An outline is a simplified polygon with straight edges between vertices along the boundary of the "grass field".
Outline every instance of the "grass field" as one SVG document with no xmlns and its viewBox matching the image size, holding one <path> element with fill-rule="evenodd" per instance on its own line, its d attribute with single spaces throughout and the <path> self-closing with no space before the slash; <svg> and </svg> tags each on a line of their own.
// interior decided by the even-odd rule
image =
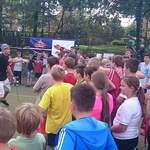
<svg viewBox="0 0 150 150">
<path fill-rule="evenodd" d="M 7 98 L 8 103 L 9 101 L 10 107 L 9 105 L 8 109 L 14 111 L 17 105 L 19 105 L 21 103 L 26 102 L 30 102 L 35 103 L 36 98 L 36 94 L 32 93 L 32 87 L 28 88 L 30 87 L 26 87 L 22 85 L 23 86 L 16 87 L 12 87 L 12 89 L 10 93 Z M 138 150 L 142 150 L 146 149 L 144 147 L 144 143 L 143 136 L 140 136 L 139 139 L 139 143 Z M 6 107 L 2 104 L 0 104 L 1 107 Z M 49 146 L 47 149 L 48 150 L 50 150 Z"/>
</svg>

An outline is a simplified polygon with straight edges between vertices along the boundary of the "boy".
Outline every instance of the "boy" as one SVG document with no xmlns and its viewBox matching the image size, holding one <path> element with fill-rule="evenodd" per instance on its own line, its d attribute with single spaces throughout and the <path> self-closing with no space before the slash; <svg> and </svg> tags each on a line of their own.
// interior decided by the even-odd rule
<svg viewBox="0 0 150 150">
<path fill-rule="evenodd" d="M 43 96 L 41 101 L 40 101 L 39 105 L 41 112 L 45 112 L 47 110 L 46 130 L 46 132 L 48 135 L 48 145 L 52 147 L 56 146 L 55 145 L 55 137 L 60 128 L 67 123 L 71 121 L 72 115 L 71 117 L 70 104 L 70 90 L 72 86 L 72 85 L 68 83 L 64 83 L 63 81 L 65 73 L 64 69 L 60 66 L 58 65 L 54 65 L 51 70 L 51 74 L 54 82 L 54 85 L 47 90 Z"/>
<path fill-rule="evenodd" d="M 9 145 L 11 146 L 15 146 L 21 150 L 25 150 L 29 149 L 34 150 L 45 150 L 46 143 L 45 140 L 44 136 L 40 133 L 36 133 L 36 131 L 42 118 L 42 116 L 39 110 L 34 104 L 30 103 L 23 103 L 17 107 L 15 111 L 15 114 L 17 122 L 17 130 L 19 134 L 20 132 L 20 136 L 18 136 L 14 139 L 12 139 L 9 141 Z"/>
<path fill-rule="evenodd" d="M 69 83 L 73 85 L 77 84 L 76 83 L 76 80 L 74 76 L 74 71 L 75 63 L 75 59 L 71 58 L 72 57 L 67 57 L 64 61 L 64 68 L 67 72 L 68 73 L 64 76 L 64 80 L 62 80 L 66 83 Z"/>
<path fill-rule="evenodd" d="M 97 120 L 95 118 L 91 117 L 90 118 L 90 113 L 94 106 L 95 100 L 95 92 L 91 85 L 84 83 L 86 84 L 79 84 L 75 86 L 71 89 L 71 100 L 72 98 L 71 106 L 71 110 L 76 119 L 75 121 L 69 123 L 63 127 L 62 128 L 59 132 L 56 139 L 57 146 L 56 146 L 55 150 L 65 150 L 69 148 L 69 150 L 90 150 L 88 149 L 95 150 L 106 150 L 104 149 L 111 150 L 117 150 L 117 148 L 111 134 L 107 124 Z"/>
<path fill-rule="evenodd" d="M 17 83 L 18 81 L 21 86 L 21 81 L 22 67 L 22 62 L 17 62 L 19 63 L 15 63 L 14 66 L 14 76 L 16 77 L 17 81 Z M 16 59 L 22 59 L 21 55 L 21 51 L 20 53 L 18 50 Z"/>
<path fill-rule="evenodd" d="M 29 62 L 27 66 L 27 82 L 26 87 L 30 87 L 32 83 L 32 80 L 34 76 L 34 65 L 33 54 L 30 53 L 29 56 Z"/>
<path fill-rule="evenodd" d="M 146 86 L 149 80 L 150 76 L 150 54 L 148 53 L 144 55 L 144 62 L 141 62 L 139 65 L 139 71 L 141 71 L 145 76 L 145 78 L 141 79 L 140 80 L 141 87 L 144 89 L 145 93 L 147 92 L 147 87 Z"/>
<path fill-rule="evenodd" d="M 8 141 L 12 138 L 16 131 L 16 120 L 14 115 L 10 111 L 5 108 L 2 108 L 1 106 L 0 111 L 0 132 L 1 130 L 0 135 L 0 149 L 3 150 L 18 150 L 17 148 L 11 147 L 8 146 Z"/>
<path fill-rule="evenodd" d="M 38 80 L 34 86 L 33 88 L 33 92 L 37 92 L 37 98 L 35 104 L 37 107 L 40 102 L 42 98 L 42 97 L 46 91 L 49 87 L 53 86 L 54 83 L 53 82 L 51 74 L 51 69 L 53 65 L 58 64 L 59 64 L 59 59 L 57 57 L 51 56 L 47 59 L 46 70 L 47 68 L 47 73 L 42 75 Z M 42 134 L 47 138 L 45 130 L 46 118 L 47 114 L 46 111 L 43 115 L 43 120 L 40 124 L 40 127 L 38 128 L 38 132 L 42 133 Z"/>
</svg>

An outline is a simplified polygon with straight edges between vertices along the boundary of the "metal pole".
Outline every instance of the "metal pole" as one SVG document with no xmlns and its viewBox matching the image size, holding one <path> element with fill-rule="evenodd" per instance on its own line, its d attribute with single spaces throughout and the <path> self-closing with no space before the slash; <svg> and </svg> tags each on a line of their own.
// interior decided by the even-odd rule
<svg viewBox="0 0 150 150">
<path fill-rule="evenodd" d="M 21 51 L 23 57 L 23 50 L 25 43 L 25 0 L 22 0 L 22 25 L 21 38 Z"/>
<path fill-rule="evenodd" d="M 82 27 L 81 24 L 82 26 L 83 14 L 83 0 L 81 0 L 80 3 L 80 14 L 79 18 L 78 31 L 77 44 L 77 49 L 79 49 L 81 36 L 81 31 Z"/>
<path fill-rule="evenodd" d="M 139 4 L 138 3 L 139 9 L 137 10 L 139 10 L 138 14 L 136 20 L 137 18 L 137 35 L 136 39 L 137 41 L 136 46 L 137 54 L 137 58 L 140 59 L 140 48 L 141 40 L 140 40 L 142 36 L 143 21 L 144 14 L 144 10 L 145 0 L 141 0 Z"/>
</svg>

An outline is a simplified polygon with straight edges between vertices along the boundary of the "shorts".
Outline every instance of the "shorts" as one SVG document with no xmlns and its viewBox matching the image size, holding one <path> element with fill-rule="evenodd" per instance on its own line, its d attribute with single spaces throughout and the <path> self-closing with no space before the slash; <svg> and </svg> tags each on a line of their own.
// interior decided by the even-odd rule
<svg viewBox="0 0 150 150">
<path fill-rule="evenodd" d="M 48 136 L 48 145 L 52 147 L 56 146 L 55 142 L 56 134 L 49 133 Z"/>
<path fill-rule="evenodd" d="M 39 78 L 42 74 L 43 73 L 35 73 L 35 77 Z"/>
<path fill-rule="evenodd" d="M 37 130 L 39 133 L 46 134 L 45 130 L 46 122 L 47 117 L 45 116 L 43 116 L 43 120 L 41 121 L 39 126 Z"/>
<path fill-rule="evenodd" d="M 3 98 L 4 96 L 5 91 L 9 91 L 8 92 L 11 90 L 10 83 L 8 79 L 8 77 L 6 80 L 2 81 L 0 81 L 0 98 Z"/>
<path fill-rule="evenodd" d="M 27 77 L 30 78 L 34 78 L 34 71 L 32 69 L 31 71 L 27 71 Z"/>
</svg>

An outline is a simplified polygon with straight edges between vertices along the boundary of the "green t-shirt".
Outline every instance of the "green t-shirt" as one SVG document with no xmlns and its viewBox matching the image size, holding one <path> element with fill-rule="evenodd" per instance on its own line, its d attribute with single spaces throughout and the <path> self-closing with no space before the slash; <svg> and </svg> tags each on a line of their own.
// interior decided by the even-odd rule
<svg viewBox="0 0 150 150">
<path fill-rule="evenodd" d="M 45 150 L 46 144 L 46 142 L 44 136 L 40 133 L 36 133 L 34 137 L 32 138 L 26 138 L 21 136 L 17 136 L 15 139 L 12 139 L 8 142 L 9 146 L 14 147 L 12 146 L 16 147 L 20 150 L 30 150 L 28 149 L 33 150 Z"/>
</svg>

